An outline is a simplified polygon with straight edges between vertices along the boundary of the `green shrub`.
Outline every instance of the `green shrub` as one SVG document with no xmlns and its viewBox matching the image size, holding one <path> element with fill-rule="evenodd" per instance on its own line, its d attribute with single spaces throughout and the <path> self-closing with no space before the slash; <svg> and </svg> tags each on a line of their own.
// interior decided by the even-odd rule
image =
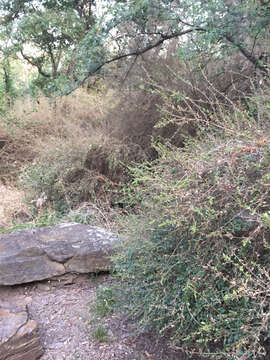
<svg viewBox="0 0 270 360">
<path fill-rule="evenodd" d="M 151 164 L 142 165 L 133 170 L 134 181 L 126 191 L 127 201 L 141 210 L 141 215 L 137 215 L 136 233 L 141 216 L 145 225 L 144 234 L 127 242 L 115 261 L 117 271 L 123 282 L 126 295 L 126 306 L 133 316 L 140 319 L 142 324 L 153 326 L 163 334 L 169 336 L 173 346 L 213 359 L 255 360 L 270 359 L 270 307 L 269 269 L 270 261 L 270 190 L 269 131 L 261 129 L 236 107 L 231 115 L 223 109 L 214 118 L 223 127 L 209 126 L 201 135 L 201 140 L 188 141 L 184 149 L 177 149 L 169 145 L 155 145 L 160 156 L 158 160 Z"/>
<path fill-rule="evenodd" d="M 113 311 L 115 304 L 116 300 L 116 296 L 113 289 L 112 288 L 104 287 L 103 286 L 98 289 L 96 297 L 95 312 L 97 316 L 101 317 L 105 317 L 111 314 Z"/>
</svg>

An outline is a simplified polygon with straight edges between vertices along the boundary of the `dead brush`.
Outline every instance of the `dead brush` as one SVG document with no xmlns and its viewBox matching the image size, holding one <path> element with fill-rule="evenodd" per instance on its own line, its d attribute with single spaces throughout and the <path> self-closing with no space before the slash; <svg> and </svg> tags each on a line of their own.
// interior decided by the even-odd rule
<svg viewBox="0 0 270 360">
<path fill-rule="evenodd" d="M 48 197 L 48 203 L 52 203 L 62 212 L 70 211 L 84 202 L 94 202 L 103 200 L 106 204 L 112 204 L 116 202 L 117 195 L 122 185 L 128 181 L 129 175 L 128 168 L 132 162 L 142 161 L 146 158 L 144 152 L 137 145 L 125 143 L 109 137 L 96 135 L 95 139 L 91 138 L 87 144 L 74 144 L 71 148 L 65 140 L 60 141 L 56 139 L 53 143 L 46 144 L 49 148 L 43 148 L 43 153 L 31 164 L 23 169 L 19 177 L 19 183 L 27 192 L 29 201 L 40 197 L 43 192 Z M 57 144 L 57 148 L 53 147 Z"/>
<path fill-rule="evenodd" d="M 102 137 L 99 142 L 93 143 L 88 151 L 84 164 L 84 167 L 89 170 L 95 171 L 106 178 L 113 183 L 117 183 L 118 184 L 123 183 L 127 180 L 128 174 L 128 167 L 132 164 L 142 162 L 148 158 L 140 146 L 127 141 L 122 141 L 108 137 Z"/>
<path fill-rule="evenodd" d="M 208 78 L 204 72 L 201 72 L 201 78 L 203 85 L 196 83 L 192 83 L 183 78 L 179 78 L 179 81 L 185 84 L 185 90 L 172 90 L 154 82 L 155 91 L 162 96 L 163 102 L 160 107 L 161 119 L 155 126 L 157 128 L 163 128 L 169 125 L 174 126 L 178 129 L 171 138 L 182 136 L 183 140 L 192 134 L 191 129 L 198 135 L 207 129 L 223 132 L 227 134 L 252 128 L 257 120 L 253 112 L 261 112 L 260 107 L 260 102 L 262 98 L 251 96 L 247 96 L 239 91 L 237 101 L 233 100 L 228 96 L 220 91 Z M 176 77 L 179 75 L 172 73 Z"/>
<path fill-rule="evenodd" d="M 125 90 L 120 97 L 119 105 L 110 114 L 111 124 L 110 128 L 113 136 L 119 139 L 127 138 L 132 142 L 140 145 L 152 160 L 157 156 L 151 145 L 153 138 L 167 139 L 179 148 L 184 146 L 186 137 L 199 135 L 200 129 L 207 126 L 211 119 L 219 114 L 219 126 L 225 125 L 223 119 L 225 111 L 230 112 L 232 108 L 237 108 L 236 100 L 240 100 L 243 107 L 248 110 L 248 103 L 245 99 L 253 94 L 257 80 L 254 69 L 247 63 L 243 57 L 232 56 L 225 60 L 221 58 L 213 60 L 209 54 L 201 54 L 198 58 L 188 61 L 172 55 L 172 51 L 176 51 L 179 44 L 175 42 L 166 54 L 156 50 L 143 55 L 132 68 L 129 74 L 129 81 L 122 85 Z M 243 116 L 241 108 L 237 116 Z"/>
<path fill-rule="evenodd" d="M 116 105 L 114 92 L 108 91 L 105 99 L 104 94 L 92 92 L 88 93 L 81 89 L 71 95 L 55 100 L 54 104 L 41 96 L 37 104 L 25 99 L 23 106 L 19 101 L 4 122 L 11 141 L 10 151 L 5 154 L 8 166 L 12 166 L 9 160 L 16 159 L 13 177 L 18 176 L 20 186 L 27 191 L 27 198 L 29 202 L 39 198 L 44 193 L 48 199 L 47 204 L 55 204 L 60 212 L 68 211 L 83 202 L 93 201 L 98 197 L 109 203 L 113 203 L 112 199 L 122 183 L 128 178 L 128 165 L 132 162 L 143 161 L 146 157 L 139 145 L 135 145 L 127 139 L 116 139 L 111 132 L 112 127 L 108 123 L 109 114 Z M 23 154 L 27 152 L 28 156 L 24 158 Z"/>
<path fill-rule="evenodd" d="M 17 101 L 11 111 L 6 117 L 1 119 L 1 126 L 8 135 L 10 140 L 1 159 L 6 163 L 8 173 L 8 166 L 12 167 L 13 162 L 17 160 L 17 166 L 12 172 L 13 176 L 19 173 L 21 166 L 51 150 L 67 148 L 78 148 L 80 153 L 86 153 L 89 145 L 94 139 L 107 132 L 106 124 L 102 120 L 112 107 L 111 102 L 113 95 L 109 91 L 105 100 L 103 95 L 94 93 L 88 94 L 82 88 L 73 94 L 66 97 L 55 99 L 54 103 L 44 97 L 40 96 L 37 103 L 29 98 L 25 98 Z"/>
<path fill-rule="evenodd" d="M 25 204 L 24 200 L 25 200 L 23 191 L 21 191 L 10 185 L 5 185 L 0 183 L 0 230 L 6 229 L 12 226 L 17 222 L 26 220 L 30 215 L 30 210 Z"/>
</svg>

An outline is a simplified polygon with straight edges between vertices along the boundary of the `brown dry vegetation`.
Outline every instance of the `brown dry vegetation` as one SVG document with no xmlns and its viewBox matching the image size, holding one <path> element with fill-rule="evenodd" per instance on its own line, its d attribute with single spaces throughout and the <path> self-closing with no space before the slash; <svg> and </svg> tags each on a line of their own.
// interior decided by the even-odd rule
<svg viewBox="0 0 270 360">
<path fill-rule="evenodd" d="M 88 95 L 84 90 L 79 90 L 68 97 L 58 98 L 52 101 L 40 96 L 37 102 L 33 102 L 28 98 L 24 98 L 16 102 L 8 117 L 2 125 L 5 130 L 12 138 L 13 143 L 16 143 L 18 147 L 18 156 L 27 138 L 27 148 L 34 155 L 39 156 L 44 153 L 56 148 L 61 148 L 69 142 L 74 148 L 78 145 L 86 151 L 89 144 L 89 139 L 96 139 L 102 134 L 106 133 L 106 125 L 101 122 L 109 108 L 106 102 L 107 100 L 112 108 L 112 94 L 108 93 L 105 100 L 95 94 Z"/>
<path fill-rule="evenodd" d="M 89 94 L 83 90 L 79 90 L 70 96 L 57 99 L 52 103 L 42 96 L 36 102 L 26 99 L 19 100 L 9 114 L 7 119 L 2 119 L 2 137 L 5 141 L 1 150 L 0 164 L 2 181 L 8 182 L 16 180 L 21 172 L 32 164 L 37 164 L 48 169 L 56 167 L 56 175 L 66 179 L 67 182 L 74 183 L 80 174 L 85 176 L 84 164 L 88 152 L 94 144 L 105 144 L 110 141 L 108 124 L 104 120 L 116 103 L 113 92 L 107 91 L 106 97 L 93 93 Z M 32 198 L 41 194 L 36 188 L 30 195 Z"/>
<path fill-rule="evenodd" d="M 241 109 L 233 113 L 243 116 L 249 112 L 246 95 L 252 93 L 256 87 L 256 77 L 247 77 L 251 70 L 244 59 L 234 58 L 225 66 L 221 60 L 213 62 L 203 59 L 203 55 L 194 63 L 181 60 L 171 55 L 161 56 L 158 50 L 143 56 L 130 71 L 128 81 L 112 86 L 104 80 L 98 90 L 80 89 L 68 96 L 49 101 L 41 95 L 36 102 L 26 98 L 17 101 L 7 117 L 2 118 L 0 140 L 4 139 L 0 153 L 0 175 L 3 182 L 9 183 L 19 180 L 20 186 L 25 189 L 29 203 L 45 193 L 48 199 L 47 204 L 51 206 L 58 202 L 61 212 L 73 209 L 83 203 L 101 201 L 109 205 L 121 204 L 122 195 L 118 192 L 129 180 L 129 165 L 157 158 L 158 154 L 152 143 L 156 141 L 168 141 L 178 147 L 183 147 L 188 136 L 196 136 L 213 121 L 222 123 L 227 112 L 236 107 Z M 258 100 L 252 110 L 256 118 L 265 117 L 260 112 L 264 107 L 259 107 Z"/>
<path fill-rule="evenodd" d="M 0 183 L 0 229 L 5 229 L 10 227 L 18 221 L 21 222 L 25 220 L 29 215 L 29 211 L 28 207 L 24 204 L 24 192 L 17 189 L 11 186 L 6 186 Z"/>
<path fill-rule="evenodd" d="M 179 347 L 184 333 L 188 340 L 186 350 L 198 348 L 203 343 L 201 351 L 211 351 L 226 342 L 229 355 L 225 358 L 253 359 L 257 351 L 269 357 L 268 340 L 265 334 L 270 316 L 264 302 L 269 296 L 268 254 L 269 250 L 269 109 L 270 99 L 267 78 L 264 83 L 242 59 L 232 59 L 226 67 L 221 62 L 188 63 L 173 57 L 163 58 L 156 54 L 151 58 L 145 57 L 131 70 L 129 82 L 109 91 L 106 86 L 98 92 L 81 89 L 52 103 L 41 96 L 36 104 L 26 100 L 16 103 L 13 110 L 1 123 L 0 145 L 1 178 L 5 181 L 16 180 L 25 191 L 28 203 L 41 196 L 46 197 L 46 209 L 31 209 L 35 219 L 41 219 L 43 210 L 59 215 L 57 221 L 73 216 L 76 221 L 93 223 L 92 213 L 107 225 L 115 220 L 124 207 L 125 214 L 135 214 L 131 222 L 128 217 L 121 217 L 121 230 L 137 234 L 137 243 L 133 238 L 118 260 L 118 272 L 130 287 L 132 314 L 142 316 L 142 298 L 146 309 L 149 305 L 149 323 L 160 320 L 159 328 L 165 333 L 170 326 L 175 327 L 174 345 Z M 8 226 L 22 207 L 23 194 L 6 187 L 0 226 Z M 241 346 L 237 338 L 233 344 L 229 338 L 235 331 L 235 320 L 239 326 L 238 332 L 244 341 Z M 204 298 L 200 304 L 193 300 L 202 294 L 210 305 L 213 298 L 218 300 L 206 312 Z M 259 275 L 252 283 L 253 267 L 256 259 Z M 224 314 L 225 324 L 212 320 L 216 314 Z M 190 268 L 182 269 L 183 264 L 191 259 Z M 134 167 L 132 176 L 129 168 L 146 160 L 144 164 Z M 173 278 L 178 265 L 181 277 Z M 247 270 L 242 271 L 235 253 Z M 224 301 L 230 311 L 224 313 L 222 308 Z M 250 332 L 244 332 L 250 324 L 254 324 Z M 179 289 L 185 289 L 186 293 L 179 296 Z M 48 216 L 40 225 L 48 225 Z M 243 298 L 247 301 L 245 307 L 240 303 Z M 239 345 L 244 354 L 238 356 Z M 190 312 L 190 305 L 199 306 Z M 154 284 L 151 277 L 158 275 Z M 145 278 L 147 286 L 141 286 Z M 163 304 L 165 294 L 168 302 Z M 195 248 L 197 258 L 193 258 Z M 202 326 L 198 333 L 198 323 Z"/>
</svg>

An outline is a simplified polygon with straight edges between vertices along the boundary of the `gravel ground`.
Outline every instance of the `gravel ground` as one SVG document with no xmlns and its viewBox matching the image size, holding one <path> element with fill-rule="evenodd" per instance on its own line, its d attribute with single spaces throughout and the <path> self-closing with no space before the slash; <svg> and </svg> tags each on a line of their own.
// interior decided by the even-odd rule
<svg viewBox="0 0 270 360">
<path fill-rule="evenodd" d="M 152 334 L 139 334 L 134 324 L 128 322 L 119 315 L 113 314 L 106 318 L 99 321 L 98 325 L 106 329 L 108 333 L 108 339 L 107 343 L 101 343 L 93 339 L 92 335 L 94 323 L 94 309 L 97 286 L 101 284 L 107 286 L 111 283 L 110 277 L 104 275 L 96 280 L 86 276 L 67 276 L 58 281 L 51 281 L 11 287 L 0 287 L 0 300 L 27 304 L 31 317 L 39 323 L 42 344 L 45 351 L 40 360 L 138 360 L 188 360 L 189 358 L 182 354 L 168 349 L 166 343 L 160 341 Z"/>
</svg>

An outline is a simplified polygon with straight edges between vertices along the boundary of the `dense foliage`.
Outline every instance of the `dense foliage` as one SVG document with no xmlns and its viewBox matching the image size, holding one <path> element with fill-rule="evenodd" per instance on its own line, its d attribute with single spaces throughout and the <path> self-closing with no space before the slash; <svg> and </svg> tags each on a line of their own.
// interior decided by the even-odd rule
<svg viewBox="0 0 270 360">
<path fill-rule="evenodd" d="M 124 286 L 124 300 L 129 312 L 145 326 L 153 327 L 169 338 L 173 346 L 217 360 L 267 360 L 270 355 L 269 266 L 270 232 L 269 181 L 270 177 L 269 90 L 269 43 L 270 7 L 268 1 L 216 0 L 120 0 L 99 2 L 92 0 L 0 0 L 1 21 L 0 80 L 1 108 L 5 116 L 1 118 L 1 178 L 5 181 L 16 174 L 18 183 L 26 192 L 33 211 L 32 220 L 44 226 L 54 211 L 57 215 L 50 224 L 66 219 L 84 203 L 86 211 L 80 221 L 91 223 L 94 208 L 108 224 L 107 213 L 95 205 L 102 203 L 122 214 L 120 222 L 132 213 L 136 223 L 127 230 L 136 234 L 126 244 L 114 263 Z M 26 93 L 37 94 L 40 90 L 46 95 L 14 105 L 18 81 L 26 80 Z M 109 80 L 103 82 L 101 88 L 74 91 L 96 74 L 108 76 Z M 15 76 L 14 68 L 20 61 L 27 70 L 27 78 Z M 113 83 L 121 70 L 127 83 L 118 88 Z M 115 301 L 110 291 L 99 296 L 104 308 L 105 295 L 111 297 L 109 312 Z M 40 198 L 45 199 L 42 206 L 37 205 Z M 56 100 L 56 95 L 70 95 Z"/>
<path fill-rule="evenodd" d="M 101 71 L 104 66 L 117 60 L 133 57 L 137 59 L 142 54 L 154 48 L 164 46 L 170 39 L 179 38 L 179 45 L 178 52 L 185 58 L 189 58 L 201 52 L 207 52 L 219 57 L 229 50 L 236 50 L 258 69 L 264 73 L 266 64 L 264 54 L 263 40 L 267 37 L 270 20 L 270 9 L 268 5 L 258 1 L 226 1 L 220 0 L 206 1 L 151 0 L 102 2 L 99 6 L 93 1 L 61 1 L 51 0 L 35 1 L 1 0 L 0 9 L 4 15 L 1 25 L 4 29 L 8 29 L 8 36 L 12 38 L 13 46 L 29 64 L 37 68 L 40 78 L 39 85 L 51 92 L 58 91 L 68 93 L 86 81 L 90 76 Z"/>
<path fill-rule="evenodd" d="M 169 336 L 173 346 L 183 348 L 191 354 L 196 353 L 211 359 L 241 359 L 258 360 L 269 358 L 270 317 L 269 306 L 269 261 L 270 257 L 269 228 L 269 133 L 267 129 L 269 116 L 265 120 L 265 127 L 260 127 L 247 112 L 243 118 L 243 111 L 236 107 L 229 112 L 221 107 L 212 116 L 213 124 L 202 130 L 200 141 L 190 140 L 184 149 L 176 149 L 169 145 L 157 145 L 160 157 L 156 162 L 143 165 L 133 169 L 134 183 L 125 190 L 125 199 L 142 214 L 137 215 L 131 226 L 133 235 L 120 256 L 116 259 L 117 269 L 125 285 L 125 303 L 130 313 L 144 325 L 157 327 L 161 334 Z M 177 111 L 170 115 L 177 119 Z M 179 112 L 183 105 L 178 105 Z"/>
</svg>

